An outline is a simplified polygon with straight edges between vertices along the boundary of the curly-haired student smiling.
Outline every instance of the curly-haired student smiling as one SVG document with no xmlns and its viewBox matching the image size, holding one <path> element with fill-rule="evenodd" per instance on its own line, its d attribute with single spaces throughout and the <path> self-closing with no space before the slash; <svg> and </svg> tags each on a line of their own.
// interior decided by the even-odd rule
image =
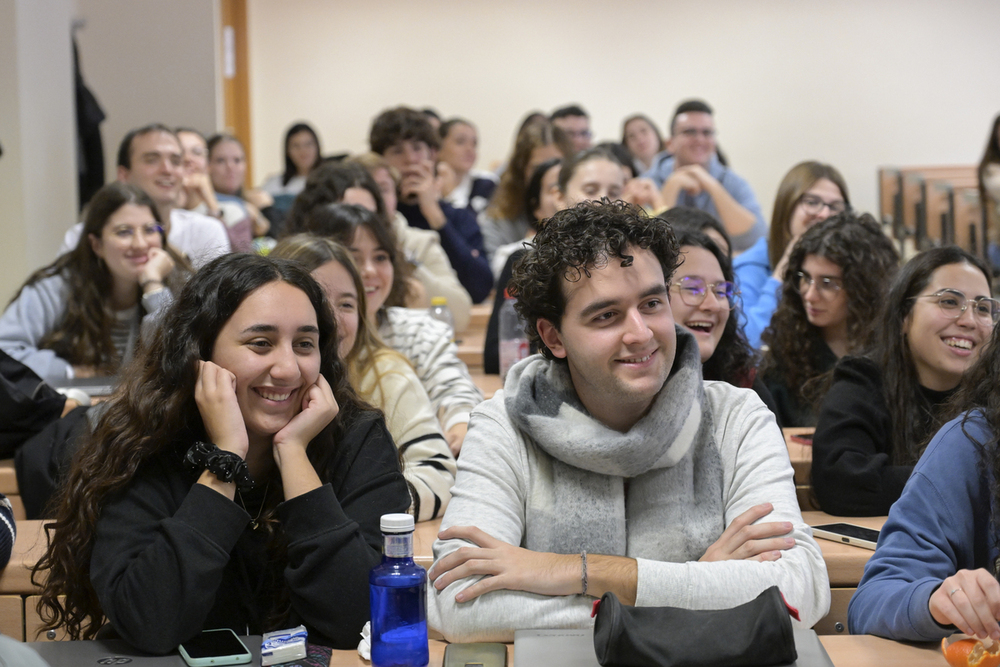
<svg viewBox="0 0 1000 667">
<path fill-rule="evenodd" d="M 827 612 L 830 590 L 822 555 L 801 519 L 784 442 L 771 414 L 752 391 L 701 379 L 701 354 L 693 336 L 674 324 L 666 288 L 678 261 L 678 248 L 668 223 L 626 203 L 588 202 L 556 213 L 542 227 L 515 268 L 511 284 L 519 312 L 543 353 L 523 360 L 509 371 L 503 390 L 475 410 L 459 462 L 459 473 L 434 551 L 427 619 L 451 641 L 510 641 L 516 628 L 588 626 L 593 599 L 611 590 L 626 604 L 712 609 L 736 606 L 777 584 L 808 628 Z"/>
</svg>

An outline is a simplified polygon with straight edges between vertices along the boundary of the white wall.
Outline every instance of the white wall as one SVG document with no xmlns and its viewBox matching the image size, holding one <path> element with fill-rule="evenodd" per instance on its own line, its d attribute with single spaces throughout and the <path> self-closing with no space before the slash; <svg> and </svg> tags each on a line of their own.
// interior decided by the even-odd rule
<svg viewBox="0 0 1000 667">
<path fill-rule="evenodd" d="M 76 0 L 79 17 L 87 23 L 77 35 L 84 78 L 106 113 L 108 119 L 101 125 L 107 178 L 114 179 L 118 145 L 122 137 L 131 129 L 154 122 L 195 128 L 207 134 L 214 133 L 222 124 L 221 82 L 217 66 L 219 13 L 217 0 L 127 0 Z"/>
<path fill-rule="evenodd" d="M 30 272 L 52 259 L 68 223 L 74 220 L 77 207 L 77 178 L 75 158 L 75 123 L 70 35 L 73 0 L 0 0 L 0 140 L 4 153 L 0 160 L 0 228 L 2 268 L 0 272 L 0 304 L 5 305 Z"/>
<path fill-rule="evenodd" d="M 828 161 L 845 173 L 855 205 L 864 211 L 876 208 L 878 165 L 978 163 L 993 116 L 1000 110 L 1000 4 L 996 0 L 888 1 L 705 0 L 696 4 L 669 0 L 573 0 L 474 2 L 386 0 L 352 3 L 323 0 L 248 0 L 254 171 L 260 179 L 282 169 L 281 144 L 284 131 L 294 120 L 307 119 L 319 129 L 325 152 L 366 150 L 369 122 L 381 109 L 401 103 L 433 106 L 445 115 L 463 115 L 480 126 L 481 165 L 506 157 L 517 123 L 528 109 L 550 110 L 567 102 L 580 102 L 590 111 L 597 139 L 620 138 L 621 119 L 642 110 L 664 125 L 679 100 L 701 96 L 715 107 L 720 143 L 735 169 L 750 180 L 768 216 L 780 178 L 794 163 L 807 158 Z"/>
</svg>

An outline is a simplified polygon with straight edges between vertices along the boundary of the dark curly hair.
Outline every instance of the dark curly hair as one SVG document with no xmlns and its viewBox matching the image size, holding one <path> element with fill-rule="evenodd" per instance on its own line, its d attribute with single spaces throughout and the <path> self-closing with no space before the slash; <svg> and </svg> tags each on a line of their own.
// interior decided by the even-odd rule
<svg viewBox="0 0 1000 667">
<path fill-rule="evenodd" d="M 739 322 L 738 311 L 732 310 L 724 327 L 722 335 L 712 356 L 702 364 L 704 380 L 721 380 L 739 387 L 750 388 L 755 377 L 758 357 L 750 345 Z M 677 230 L 677 243 L 682 254 L 684 247 L 699 247 L 711 252 L 718 262 L 725 281 L 734 282 L 734 274 L 731 262 L 715 242 L 702 232 L 690 229 Z"/>
<path fill-rule="evenodd" d="M 126 488 L 142 466 L 161 456 L 183 458 L 190 443 L 207 437 L 194 396 L 199 360 L 210 360 L 217 335 L 249 294 L 272 282 L 283 281 L 305 292 L 315 310 L 319 332 L 320 371 L 330 384 L 340 410 L 336 418 L 309 445 L 306 452 L 321 479 L 329 479 L 336 449 L 348 425 L 370 406 L 361 401 L 348 383 L 346 368 L 337 355 L 336 324 L 322 288 L 299 263 L 247 254 L 231 254 L 220 257 L 201 269 L 187 284 L 148 344 L 143 346 L 121 375 L 121 379 L 93 433 L 81 444 L 66 479 L 54 499 L 55 521 L 45 525 L 49 548 L 32 571 L 32 580 L 43 588 L 38 610 L 46 628 L 63 628 L 72 639 L 92 639 L 106 619 L 89 576 L 97 523 L 105 500 Z M 288 615 L 288 591 L 281 586 L 285 550 L 280 531 L 276 529 L 276 508 L 284 493 L 268 494 L 262 517 L 269 532 L 270 571 L 265 575 L 275 596 L 271 619 L 276 624 Z M 281 478 L 275 469 L 268 485 L 281 490 Z"/>
<path fill-rule="evenodd" d="M 630 266 L 634 257 L 628 252 L 634 248 L 651 250 L 660 263 L 667 283 L 679 263 L 677 242 L 669 225 L 661 219 L 648 217 L 642 208 L 620 201 L 612 202 L 605 199 L 598 202 L 589 201 L 559 212 L 547 220 L 521 257 L 514 264 L 512 277 L 508 287 L 510 294 L 517 298 L 515 306 L 521 318 L 525 321 L 528 338 L 548 360 L 556 359 L 540 338 L 536 321 L 543 317 L 559 330 L 565 306 L 563 281 L 575 282 L 590 274 L 590 269 L 607 266 L 612 257 L 620 258 L 623 266 Z"/>
<path fill-rule="evenodd" d="M 401 106 L 385 110 L 374 120 L 370 132 L 369 141 L 371 150 L 376 153 L 383 154 L 390 148 L 401 141 L 419 141 L 424 143 L 432 149 L 437 149 L 440 144 L 439 136 L 425 114 L 409 107 Z"/>
<path fill-rule="evenodd" d="M 818 255 L 841 267 L 843 287 L 848 299 L 847 332 L 849 354 L 869 348 L 877 328 L 873 327 L 887 290 L 898 269 L 899 258 L 893 244 L 870 214 L 859 215 L 846 211 L 816 224 L 805 232 L 792 250 L 784 276 L 779 305 L 762 339 L 769 349 L 765 355 L 764 368 L 767 373 L 777 375 L 791 391 L 802 397 L 805 404 L 817 405 L 828 386 L 832 374 L 816 367 L 816 360 L 821 357 L 824 344 L 821 330 L 809 322 L 798 287 L 797 275 L 808 255 Z"/>
<path fill-rule="evenodd" d="M 933 434 L 932 428 L 922 429 L 921 425 L 927 423 L 923 413 L 926 400 L 921 397 L 919 378 L 906 335 L 906 321 L 912 311 L 916 296 L 928 286 L 936 269 L 953 264 L 966 264 L 979 270 L 990 285 L 990 273 L 981 259 L 956 246 L 946 246 L 925 251 L 913 257 L 899 272 L 889 291 L 877 323 L 878 335 L 868 356 L 881 368 L 884 398 L 890 415 L 892 463 L 896 465 L 912 465 L 916 463 L 929 436 Z"/>
</svg>

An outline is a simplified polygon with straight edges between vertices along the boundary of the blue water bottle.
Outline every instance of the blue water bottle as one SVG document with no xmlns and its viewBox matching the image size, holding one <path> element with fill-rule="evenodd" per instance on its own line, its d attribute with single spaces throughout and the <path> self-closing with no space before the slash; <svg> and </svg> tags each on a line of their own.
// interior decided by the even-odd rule
<svg viewBox="0 0 1000 667">
<path fill-rule="evenodd" d="M 426 570 L 413 561 L 413 540 L 414 518 L 407 514 L 386 514 L 381 517 L 381 530 L 384 540 L 382 563 L 370 571 L 371 629 L 371 667 L 425 667 L 429 662 L 428 640 L 426 618 Z"/>
</svg>

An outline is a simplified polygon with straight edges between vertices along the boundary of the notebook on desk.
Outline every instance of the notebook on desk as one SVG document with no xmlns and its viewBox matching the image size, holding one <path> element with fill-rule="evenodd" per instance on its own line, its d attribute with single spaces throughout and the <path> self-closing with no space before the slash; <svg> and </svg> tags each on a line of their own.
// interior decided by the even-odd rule
<svg viewBox="0 0 1000 667">
<path fill-rule="evenodd" d="M 122 640 L 109 640 L 32 642 L 27 643 L 52 667 L 94 667 L 106 665 L 128 665 L 128 667 L 188 667 L 182 657 L 176 652 L 163 656 L 154 656 L 139 651 Z M 257 636 L 240 636 L 253 656 L 249 665 L 260 665 L 260 650 L 261 638 Z"/>
<path fill-rule="evenodd" d="M 515 632 L 513 667 L 536 667 L 540 665 L 559 665 L 563 667 L 599 667 L 594 647 L 593 628 L 587 629 L 547 630 L 519 630 Z M 793 629 L 795 645 L 798 658 L 790 667 L 834 667 L 815 631 L 808 629 Z"/>
</svg>

